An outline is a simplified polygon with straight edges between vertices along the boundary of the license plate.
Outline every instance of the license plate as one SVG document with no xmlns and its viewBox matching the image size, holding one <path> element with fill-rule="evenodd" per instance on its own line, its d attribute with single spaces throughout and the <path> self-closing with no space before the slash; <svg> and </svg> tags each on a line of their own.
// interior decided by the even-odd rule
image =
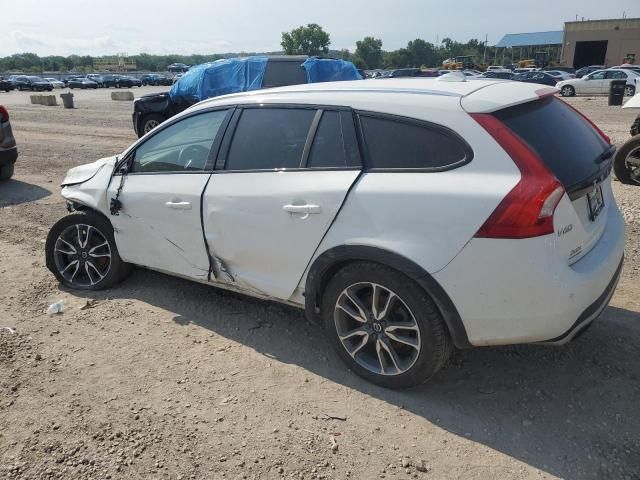
<svg viewBox="0 0 640 480">
<path fill-rule="evenodd" d="M 600 213 L 604 207 L 604 203 L 601 185 L 597 185 L 593 191 L 587 194 L 587 199 L 589 207 L 590 215 L 590 220 L 594 222 L 596 218 Z"/>
</svg>

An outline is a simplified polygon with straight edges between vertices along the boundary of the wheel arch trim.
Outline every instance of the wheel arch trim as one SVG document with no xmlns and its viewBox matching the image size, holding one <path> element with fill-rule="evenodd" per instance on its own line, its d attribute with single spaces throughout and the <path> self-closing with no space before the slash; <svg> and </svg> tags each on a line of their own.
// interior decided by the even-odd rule
<svg viewBox="0 0 640 480">
<path fill-rule="evenodd" d="M 368 261 L 384 265 L 394 269 L 407 276 L 414 281 L 429 294 L 434 301 L 446 324 L 455 346 L 459 348 L 467 348 L 471 347 L 462 319 L 450 298 L 441 286 L 427 271 L 411 260 L 399 254 L 377 247 L 361 245 L 340 245 L 325 251 L 315 259 L 309 269 L 305 282 L 305 314 L 309 320 L 319 323 L 321 295 L 332 276 L 341 268 L 354 261 Z"/>
</svg>

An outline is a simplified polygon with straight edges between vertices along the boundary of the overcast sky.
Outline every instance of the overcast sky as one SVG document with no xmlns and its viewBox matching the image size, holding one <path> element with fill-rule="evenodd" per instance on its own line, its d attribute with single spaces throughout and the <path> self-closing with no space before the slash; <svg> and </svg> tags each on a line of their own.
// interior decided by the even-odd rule
<svg viewBox="0 0 640 480">
<path fill-rule="evenodd" d="M 42 55 L 60 55 L 79 54 L 106 55 L 120 52 L 168 54 L 215 53 L 249 51 L 272 51 L 280 49 L 281 33 L 303 24 L 318 23 L 331 35 L 331 48 L 355 48 L 355 42 L 368 34 L 383 39 L 383 49 L 390 50 L 405 46 L 410 39 L 421 38 L 433 42 L 447 36 L 459 41 L 488 36 L 489 44 L 496 44 L 505 33 L 561 30 L 565 21 L 575 20 L 576 16 L 592 19 L 627 17 L 640 17 L 640 0 L 634 0 L 481 0 L 454 0 L 444 1 L 422 0 L 233 0 L 58 0 L 45 2 L 41 0 L 0 0 L 0 56 L 30 51 Z"/>
</svg>

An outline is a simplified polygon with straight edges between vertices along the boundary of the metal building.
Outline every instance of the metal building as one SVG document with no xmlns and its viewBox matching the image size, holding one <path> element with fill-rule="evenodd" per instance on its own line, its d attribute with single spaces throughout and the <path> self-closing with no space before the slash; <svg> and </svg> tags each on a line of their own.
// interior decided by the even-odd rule
<svg viewBox="0 0 640 480">
<path fill-rule="evenodd" d="M 622 19 L 591 20 L 565 22 L 562 53 L 560 64 L 580 68 L 584 66 L 595 65 L 615 66 L 624 63 L 640 64 L 640 18 L 626 18 Z"/>
<path fill-rule="evenodd" d="M 558 61 L 559 59 L 563 36 L 563 31 L 546 31 L 542 32 L 507 34 L 496 44 L 496 54 L 495 63 L 516 62 L 520 60 L 532 58 L 536 52 L 546 52 L 550 61 Z"/>
</svg>

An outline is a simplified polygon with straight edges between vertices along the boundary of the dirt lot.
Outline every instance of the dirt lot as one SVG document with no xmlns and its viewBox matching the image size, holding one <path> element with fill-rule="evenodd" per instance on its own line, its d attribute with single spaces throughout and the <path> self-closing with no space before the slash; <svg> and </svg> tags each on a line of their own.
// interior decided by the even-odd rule
<svg viewBox="0 0 640 480">
<path fill-rule="evenodd" d="M 353 479 L 392 478 L 640 479 L 640 298 L 638 250 L 640 188 L 613 185 L 628 224 L 627 261 L 621 282 L 610 306 L 587 334 L 563 348 L 532 346 L 475 349 L 455 353 L 450 363 L 428 385 L 405 392 L 386 391 L 363 381 L 344 368 L 315 327 L 306 323 L 300 311 L 261 302 L 156 273 L 138 270 L 119 288 L 86 297 L 61 289 L 44 265 L 43 244 L 49 227 L 66 212 L 57 186 L 68 168 L 120 151 L 133 141 L 129 102 L 112 102 L 105 90 L 76 92 L 76 110 L 29 105 L 27 93 L 0 94 L 0 103 L 8 106 L 21 154 L 14 179 L 0 187 L 0 479 L 248 478 Z M 570 102 L 596 121 L 618 144 L 625 140 L 634 112 L 606 106 L 605 98 L 577 98 Z M 62 298 L 67 309 L 59 316 L 46 316 L 47 305 Z M 136 95 L 158 88 L 135 89 Z"/>
</svg>

